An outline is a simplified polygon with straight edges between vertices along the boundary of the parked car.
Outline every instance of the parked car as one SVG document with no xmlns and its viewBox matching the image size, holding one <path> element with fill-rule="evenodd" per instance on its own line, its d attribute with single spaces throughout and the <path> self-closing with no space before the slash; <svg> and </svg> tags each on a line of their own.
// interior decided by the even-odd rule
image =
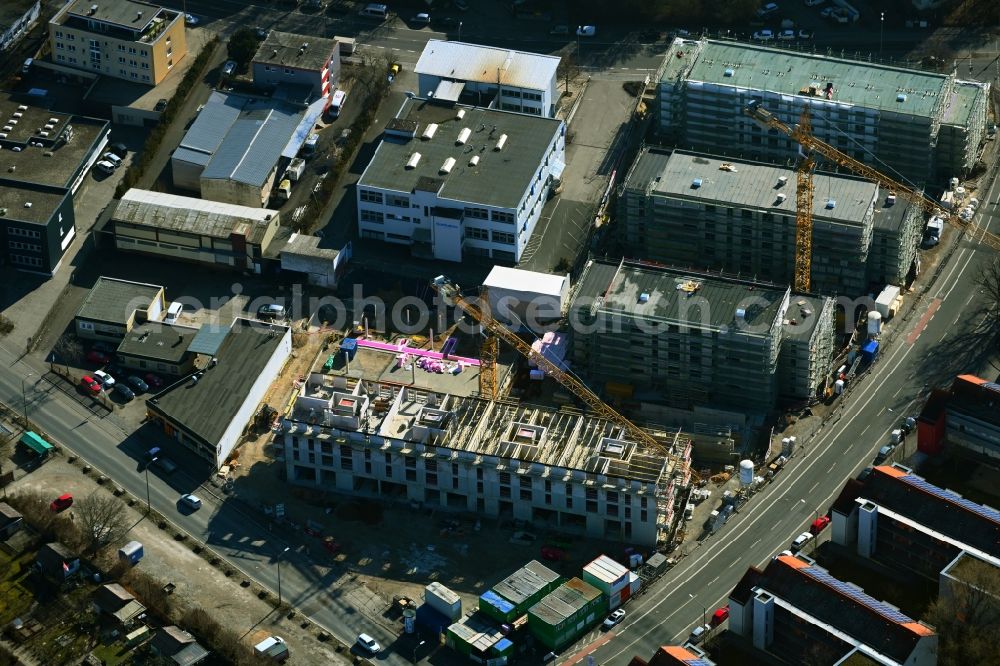
<svg viewBox="0 0 1000 666">
<path fill-rule="evenodd" d="M 891 444 L 888 444 L 881 447 L 878 452 L 874 460 L 875 464 L 880 464 L 887 460 L 892 453 L 895 447 Z"/>
<path fill-rule="evenodd" d="M 817 535 L 830 524 L 831 520 L 829 516 L 823 516 L 818 517 L 811 525 L 810 531 L 813 535 Z"/>
<path fill-rule="evenodd" d="M 357 640 L 357 644 L 366 651 L 371 654 L 374 655 L 381 652 L 381 646 L 375 639 L 366 633 L 358 634 Z"/>
<path fill-rule="evenodd" d="M 263 40 L 267 38 L 269 31 L 262 27 L 259 26 L 255 28 L 255 33 L 258 39 Z"/>
<path fill-rule="evenodd" d="M 154 389 L 159 389 L 164 385 L 164 381 L 157 375 L 153 373 L 147 373 L 144 377 L 147 384 Z"/>
<path fill-rule="evenodd" d="M 189 26 L 195 26 L 199 24 L 200 20 L 198 17 L 189 13 L 185 13 L 185 24 Z"/>
<path fill-rule="evenodd" d="M 73 503 L 73 499 L 72 494 L 66 493 L 53 500 L 50 504 L 50 509 L 54 512 L 60 512 L 69 508 Z"/>
<path fill-rule="evenodd" d="M 167 108 L 168 102 L 167 98 L 162 98 L 157 101 L 154 107 L 154 111 L 159 112 L 163 112 Z"/>
<path fill-rule="evenodd" d="M 93 373 L 94 379 L 100 383 L 104 389 L 110 389 L 114 387 L 117 381 L 109 373 L 102 370 L 98 370 Z"/>
<path fill-rule="evenodd" d="M 754 40 L 765 41 L 769 41 L 774 39 L 774 32 L 769 29 L 765 29 L 758 31 L 754 32 L 752 36 Z"/>
<path fill-rule="evenodd" d="M 135 394 L 126 384 L 122 383 L 123 384 L 117 384 L 113 387 L 116 394 L 120 397 L 126 401 L 130 401 L 135 398 Z"/>
<path fill-rule="evenodd" d="M 795 30 L 791 29 L 787 29 L 782 31 L 777 35 L 777 39 L 785 41 L 794 41 L 797 37 Z"/>
<path fill-rule="evenodd" d="M 793 552 L 797 552 L 802 549 L 805 545 L 813 539 L 814 535 L 810 532 L 803 532 L 795 538 L 791 545 L 791 549 Z"/>
<path fill-rule="evenodd" d="M 231 76 L 235 72 L 237 65 L 236 61 L 229 60 L 224 63 L 222 71 L 225 76 Z"/>
<path fill-rule="evenodd" d="M 113 164 L 116 168 L 122 165 L 123 160 L 117 155 L 110 151 L 108 151 L 102 155 L 102 159 Z"/>
<path fill-rule="evenodd" d="M 718 626 L 729 618 L 730 612 L 730 607 L 726 605 L 715 610 L 712 617 L 710 624 L 714 627 Z"/>
<path fill-rule="evenodd" d="M 86 361 L 103 365 L 109 363 L 111 359 L 109 355 L 96 349 L 92 349 L 86 354 Z"/>
<path fill-rule="evenodd" d="M 277 304 L 267 304 L 259 307 L 257 311 L 257 317 L 261 320 L 281 320 L 285 318 L 286 314 L 285 308 L 281 305 Z"/>
<path fill-rule="evenodd" d="M 604 629 L 611 629 L 622 621 L 625 616 L 625 611 L 619 608 L 610 614 L 604 621 L 602 625 Z"/>
<path fill-rule="evenodd" d="M 115 165 L 105 160 L 101 160 L 95 164 L 95 168 L 99 171 L 107 175 L 113 174 L 115 170 Z"/>
<path fill-rule="evenodd" d="M 392 83 L 401 70 L 401 65 L 398 63 L 394 63 L 390 65 L 388 72 L 388 82 Z"/>
<path fill-rule="evenodd" d="M 596 35 L 596 27 L 591 25 L 586 25 L 582 26 L 578 26 L 578 27 L 576 32 L 577 36 L 586 37 L 592 37 Z"/>
<path fill-rule="evenodd" d="M 800 29 L 798 32 L 798 38 L 801 40 L 807 40 L 813 38 L 814 34 L 812 30 L 804 29 Z"/>
<path fill-rule="evenodd" d="M 761 17 L 777 12 L 779 9 L 779 5 L 773 2 L 769 2 L 762 7 L 757 10 L 757 15 Z"/>
<path fill-rule="evenodd" d="M 180 497 L 179 501 L 181 505 L 192 511 L 195 511 L 201 508 L 202 502 L 198 497 L 192 494 L 185 494 Z"/>
<path fill-rule="evenodd" d="M 149 388 L 148 384 L 139 377 L 135 375 L 132 375 L 127 378 L 128 385 L 133 388 L 136 392 L 143 393 L 147 392 Z"/>
<path fill-rule="evenodd" d="M 917 423 L 915 417 L 905 417 L 900 424 L 900 428 L 905 434 L 909 434 L 915 430 Z"/>
<path fill-rule="evenodd" d="M 102 390 L 102 385 L 98 382 L 88 375 L 83 375 L 80 380 L 80 385 L 84 390 L 86 392 L 92 395 L 100 394 Z"/>
<path fill-rule="evenodd" d="M 110 150 L 115 153 L 118 157 L 123 158 L 128 155 L 128 150 L 126 146 L 122 143 L 118 142 L 110 145 Z"/>
<path fill-rule="evenodd" d="M 707 638 L 708 633 L 711 631 L 711 625 L 705 624 L 697 627 L 692 631 L 689 637 L 689 641 L 693 644 L 698 644 Z"/>
<path fill-rule="evenodd" d="M 166 474 L 170 474 L 177 470 L 177 465 L 171 460 L 161 454 L 155 458 L 154 464 Z"/>
<path fill-rule="evenodd" d="M 422 12 L 415 15 L 412 20 L 413 23 L 426 25 L 430 24 L 431 20 L 429 13 Z"/>
</svg>

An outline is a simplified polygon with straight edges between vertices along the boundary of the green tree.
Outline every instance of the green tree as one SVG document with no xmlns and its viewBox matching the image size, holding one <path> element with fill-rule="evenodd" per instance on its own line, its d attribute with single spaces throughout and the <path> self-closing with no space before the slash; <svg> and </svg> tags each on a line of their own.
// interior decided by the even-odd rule
<svg viewBox="0 0 1000 666">
<path fill-rule="evenodd" d="M 1000 572 L 991 565 L 971 557 L 967 557 L 968 562 L 961 568 L 961 582 L 951 583 L 930 606 L 926 614 L 926 621 L 935 627 L 939 635 L 938 664 L 944 666 L 996 663 L 996 636 L 1000 635 Z"/>
<path fill-rule="evenodd" d="M 233 60 L 242 66 L 248 63 L 256 52 L 260 42 L 254 30 L 244 27 L 234 32 L 227 45 L 227 52 L 229 59 Z"/>
</svg>

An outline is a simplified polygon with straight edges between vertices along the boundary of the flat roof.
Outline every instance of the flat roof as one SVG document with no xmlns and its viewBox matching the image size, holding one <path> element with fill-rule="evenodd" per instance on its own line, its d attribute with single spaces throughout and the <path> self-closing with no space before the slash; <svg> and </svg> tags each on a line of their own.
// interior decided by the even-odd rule
<svg viewBox="0 0 1000 666">
<path fill-rule="evenodd" d="M 436 192 L 439 199 L 504 208 L 515 208 L 534 182 L 534 178 L 545 158 L 547 149 L 563 124 L 559 120 L 517 113 L 457 105 L 445 106 L 416 98 L 406 100 L 394 120 L 394 127 L 409 127 L 417 136 L 410 139 L 386 132 L 357 185 L 409 193 L 419 188 Z M 432 139 L 422 139 L 420 135 L 432 124 L 438 125 Z M 457 139 L 464 128 L 471 131 L 465 145 L 457 145 Z M 442 173 L 442 166 L 449 157 L 456 160 L 449 173 Z M 415 153 L 420 153 L 419 161 L 415 168 L 408 168 L 407 163 Z M 506 134 L 507 138 L 500 152 L 495 150 L 498 140 Z M 478 163 L 470 167 L 472 157 L 479 157 Z M 458 119 L 459 109 L 464 111 L 464 118 Z"/>
<path fill-rule="evenodd" d="M 785 314 L 783 322 L 784 336 L 797 339 L 809 340 L 820 322 L 820 317 L 827 298 L 796 293 L 792 293 L 790 298 L 789 307 Z"/>
<path fill-rule="evenodd" d="M 86 20 L 94 20 L 116 25 L 127 29 L 143 32 L 162 9 L 156 5 L 136 0 L 73 0 L 66 14 Z"/>
<path fill-rule="evenodd" d="M 522 603 L 548 585 L 558 580 L 561 576 L 536 560 L 532 560 L 522 568 L 516 571 L 492 588 L 495 593 L 516 605 Z"/>
<path fill-rule="evenodd" d="M 430 75 L 458 81 L 468 81 L 497 84 L 498 80 L 500 85 L 541 90 L 551 88 L 561 57 L 468 43 L 430 39 L 426 44 L 414 68 L 414 72 L 420 75 Z M 428 91 L 420 91 L 422 95 Z"/>
<path fill-rule="evenodd" d="M 129 281 L 100 276 L 94 284 L 77 313 L 77 317 L 90 320 L 112 323 L 124 323 L 132 316 L 136 309 L 145 309 L 157 296 L 164 287 L 156 285 Z"/>
<path fill-rule="evenodd" d="M 140 189 L 131 188 L 122 198 L 116 207 L 113 216 L 115 221 L 167 230 L 178 231 L 228 240 L 234 233 L 242 235 L 251 243 L 261 243 L 269 227 L 279 215 L 278 211 L 219 202 Z"/>
<path fill-rule="evenodd" d="M 574 614 L 587 607 L 587 605 L 602 594 L 598 589 L 578 578 L 572 578 L 550 592 L 538 602 L 530 608 L 530 612 L 550 625 L 556 626 L 571 618 Z"/>
<path fill-rule="evenodd" d="M 217 364 L 206 368 L 196 383 L 189 379 L 172 385 L 148 401 L 164 416 L 181 425 L 207 443 L 216 444 L 242 407 L 250 390 L 281 343 L 287 327 L 237 318 L 216 354 Z"/>
<path fill-rule="evenodd" d="M 882 229 L 892 231 L 899 231 L 902 227 L 904 222 L 908 216 L 913 205 L 904 198 L 897 196 L 895 203 L 890 205 L 887 199 L 885 190 L 881 190 L 880 195 L 875 207 L 873 227 L 876 229 Z"/>
<path fill-rule="evenodd" d="M 483 283 L 483 287 L 522 292 L 539 293 L 558 297 L 562 297 L 564 285 L 569 278 L 567 274 L 552 274 L 500 266 L 494 266 Z"/>
<path fill-rule="evenodd" d="M 305 35 L 271 30 L 252 58 L 253 63 L 268 64 L 308 70 L 321 70 L 325 68 L 337 47 L 337 40 L 333 38 L 324 38 L 313 35 Z"/>
<path fill-rule="evenodd" d="M 824 90 L 828 82 L 833 84 L 832 104 L 844 103 L 874 109 L 926 117 L 935 116 L 949 87 L 947 75 L 879 64 L 841 59 L 823 55 L 739 42 L 704 40 L 698 42 L 676 39 L 665 57 L 671 63 L 676 59 L 683 60 L 689 53 L 693 61 L 686 77 L 689 82 L 699 82 L 745 90 L 764 90 L 780 94 L 799 96 L 802 89 L 817 84 Z M 676 78 L 676 72 L 669 65 L 662 81 Z M 896 101 L 899 94 L 905 94 L 905 101 Z M 677 52 L 684 54 L 678 59 Z"/>
<path fill-rule="evenodd" d="M 667 322 L 705 330 L 740 327 L 738 311 L 742 311 L 742 318 L 749 327 L 744 333 L 752 335 L 767 335 L 773 322 L 781 316 L 788 288 L 715 274 L 677 269 L 633 261 L 623 261 L 619 264 L 595 260 L 591 262 L 579 284 L 573 307 L 595 307 L 612 316 L 622 316 L 637 320 Z M 704 310 L 687 302 L 695 296 L 708 305 Z"/>
<path fill-rule="evenodd" d="M 679 151 L 668 152 L 660 149 L 646 149 L 640 156 L 628 180 L 627 188 L 648 192 L 652 195 L 697 202 L 760 210 L 794 217 L 796 213 L 797 178 L 793 169 L 760 163 Z M 853 177 L 818 173 L 813 174 L 814 192 L 813 219 L 845 224 L 860 224 L 879 192 L 876 183 Z"/>
<path fill-rule="evenodd" d="M 279 251 L 279 254 L 286 254 L 331 261 L 335 259 L 339 254 L 338 250 L 330 248 L 320 248 L 319 244 L 321 240 L 319 237 L 301 233 L 293 233 L 290 237 Z"/>
<path fill-rule="evenodd" d="M 39 185 L 27 182 L 20 182 L 0 177 L 0 219 L 13 220 L 43 224 L 48 223 L 55 211 L 69 195 L 69 189 Z"/>
<path fill-rule="evenodd" d="M 977 98 L 985 93 L 987 84 L 965 81 L 957 81 L 950 93 L 946 96 L 942 119 L 942 123 L 964 127 L 968 126 Z"/>
<path fill-rule="evenodd" d="M 19 96 L 0 95 L 0 152 L 3 156 L 3 171 L 0 175 L 17 180 L 68 188 L 77 175 L 83 162 L 94 150 L 95 144 L 108 129 L 109 123 L 104 120 L 56 112 L 34 105 L 30 99 Z"/>
<path fill-rule="evenodd" d="M 203 166 L 202 178 L 215 179 L 227 179 L 259 187 L 264 185 L 288 145 L 292 140 L 306 111 L 293 105 L 267 99 L 213 91 L 171 158 Z"/>
<path fill-rule="evenodd" d="M 134 327 L 124 338 L 117 349 L 117 353 L 153 359 L 169 363 L 180 363 L 188 353 L 190 344 L 199 329 L 156 322 L 144 322 Z"/>
</svg>

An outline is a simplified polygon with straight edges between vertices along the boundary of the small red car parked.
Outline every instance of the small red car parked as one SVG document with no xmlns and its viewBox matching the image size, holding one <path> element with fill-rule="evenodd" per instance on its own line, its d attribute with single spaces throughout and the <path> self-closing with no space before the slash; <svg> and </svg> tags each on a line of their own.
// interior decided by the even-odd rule
<svg viewBox="0 0 1000 666">
<path fill-rule="evenodd" d="M 561 561 L 566 559 L 566 553 L 562 549 L 552 546 L 543 546 L 541 549 L 541 554 L 543 559 L 551 561 Z"/>
<path fill-rule="evenodd" d="M 88 375 L 83 375 L 80 380 L 80 385 L 85 391 L 92 395 L 96 395 L 100 393 L 102 389 L 102 385 L 98 382 Z"/>
<path fill-rule="evenodd" d="M 832 520 L 827 516 L 821 516 L 812 523 L 810 528 L 810 532 L 814 535 L 819 534 Z"/>
<path fill-rule="evenodd" d="M 54 512 L 60 512 L 72 506 L 73 502 L 73 498 L 71 494 L 67 493 L 53 500 L 50 505 L 50 509 Z"/>
<path fill-rule="evenodd" d="M 96 349 L 93 349 L 87 353 L 86 358 L 89 362 L 103 365 L 110 362 L 110 356 Z"/>
<path fill-rule="evenodd" d="M 714 611 L 711 621 L 711 626 L 714 627 L 719 626 L 723 622 L 729 618 L 730 612 L 730 607 L 728 606 L 720 607 Z"/>
</svg>

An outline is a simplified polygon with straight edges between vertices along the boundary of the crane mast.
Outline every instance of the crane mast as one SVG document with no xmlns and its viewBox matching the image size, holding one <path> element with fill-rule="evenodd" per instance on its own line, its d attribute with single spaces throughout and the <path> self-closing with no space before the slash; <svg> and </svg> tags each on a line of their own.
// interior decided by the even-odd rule
<svg viewBox="0 0 1000 666">
<path fill-rule="evenodd" d="M 535 350 L 525 341 L 492 318 L 488 312 L 488 306 L 482 307 L 468 300 L 462 296 L 457 285 L 444 276 L 440 276 L 432 281 L 432 286 L 441 296 L 446 304 L 459 308 L 481 324 L 490 338 L 503 340 L 574 394 L 596 414 L 624 429 L 636 441 L 661 453 L 679 469 L 686 485 L 692 473 L 686 460 L 670 451 L 668 447 L 605 403 L 585 385 L 581 381 Z"/>
<path fill-rule="evenodd" d="M 940 204 L 924 194 L 886 175 L 813 136 L 810 122 L 793 128 L 780 120 L 764 108 L 756 100 L 750 102 L 744 109 L 745 114 L 762 126 L 782 133 L 801 145 L 804 151 L 816 153 L 836 164 L 849 170 L 858 175 L 875 182 L 892 194 L 896 194 L 916 205 L 931 215 L 939 215 L 955 226 L 966 230 L 972 238 L 981 240 L 985 244 L 996 250 L 1000 250 L 1000 237 L 988 231 L 970 220 L 966 221 L 953 212 L 943 212 Z"/>
<path fill-rule="evenodd" d="M 815 164 L 811 151 L 805 151 L 797 170 L 795 263 L 793 284 L 796 291 L 800 293 L 809 293 L 811 284 L 812 235 L 813 233 L 813 200 L 814 196 L 813 175 Z M 811 127 L 808 107 L 805 107 L 801 115 L 799 125 L 809 132 Z"/>
</svg>

